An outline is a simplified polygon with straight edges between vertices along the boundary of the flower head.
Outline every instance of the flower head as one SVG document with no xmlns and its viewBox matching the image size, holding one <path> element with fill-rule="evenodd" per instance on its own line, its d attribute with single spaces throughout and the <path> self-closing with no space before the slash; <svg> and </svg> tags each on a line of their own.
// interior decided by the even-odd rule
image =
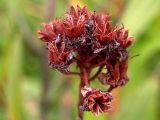
<svg viewBox="0 0 160 120">
<path fill-rule="evenodd" d="M 75 38 L 81 36 L 83 33 L 84 35 L 85 24 L 88 19 L 91 18 L 92 14 L 88 11 L 86 7 L 84 7 L 81 9 L 78 5 L 77 8 L 74 8 L 72 5 L 70 8 L 70 12 L 69 12 L 65 15 L 67 16 L 63 23 L 64 25 L 64 29 L 66 36 L 73 38 Z"/>
<path fill-rule="evenodd" d="M 48 53 L 50 64 L 52 67 L 53 68 L 57 69 L 62 72 L 66 72 L 69 70 L 67 69 L 72 59 L 72 55 L 70 51 L 66 50 L 65 47 L 64 43 L 62 41 L 62 44 L 58 46 L 56 43 L 49 43 L 48 46 Z"/>
<path fill-rule="evenodd" d="M 71 6 L 69 12 L 66 13 L 66 17 L 63 19 L 58 19 L 51 21 L 53 22 L 43 24 L 42 28 L 38 31 L 40 39 L 45 43 L 48 53 L 49 60 L 50 66 L 54 69 L 56 69 L 65 74 L 73 74 L 79 75 L 81 79 L 81 83 L 80 87 L 81 91 L 80 101 L 79 106 L 80 104 L 80 109 L 84 111 L 89 111 L 93 112 L 96 116 L 100 113 L 105 113 L 111 111 L 112 107 L 111 106 L 111 102 L 113 98 L 109 92 L 114 88 L 125 85 L 129 80 L 127 76 L 128 63 L 129 53 L 126 49 L 133 43 L 133 38 L 128 36 L 128 30 L 123 26 L 119 28 L 117 24 L 112 28 L 111 22 L 111 18 L 109 14 L 101 14 L 99 15 L 94 12 L 89 11 L 86 6 L 82 8 L 78 6 L 76 7 Z M 93 79 L 98 78 L 101 83 L 105 85 L 110 86 L 108 90 L 104 91 L 100 91 L 99 89 L 93 88 L 88 87 L 91 80 L 95 80 Z M 70 72 L 69 67 L 72 63 L 76 63 L 78 68 L 80 72 Z M 90 74 L 94 68 L 99 67 L 98 71 L 95 75 L 91 77 Z M 103 74 L 102 70 L 106 66 L 107 72 Z M 79 115 L 82 118 L 81 110 Z"/>
<path fill-rule="evenodd" d="M 97 117 L 100 113 L 105 113 L 110 112 L 112 111 L 111 102 L 113 98 L 111 94 L 107 92 L 103 92 L 98 89 L 94 89 L 92 88 L 88 89 L 84 88 L 86 89 L 81 89 L 83 90 L 81 91 L 86 93 L 82 95 L 84 95 L 83 98 L 84 96 L 83 102 L 84 100 L 83 104 L 82 109 L 85 110 L 93 112 Z"/>
<path fill-rule="evenodd" d="M 86 7 L 80 8 L 79 6 L 75 7 L 71 6 L 70 11 L 66 13 L 66 17 L 62 20 L 53 20 L 52 22 L 43 24 L 43 28 L 38 31 L 41 40 L 45 42 L 48 49 L 49 62 L 53 68 L 57 69 L 62 72 L 67 70 L 69 66 L 72 62 L 78 62 L 78 64 L 82 64 L 86 67 L 91 69 L 95 66 L 101 67 L 105 65 L 108 71 L 105 76 L 101 73 L 99 76 L 100 81 L 103 83 L 114 86 L 119 86 L 126 83 L 128 79 L 127 75 L 128 61 L 128 54 L 127 49 L 131 44 L 134 38 L 128 37 L 128 30 L 124 26 L 120 28 L 117 25 L 113 28 L 111 27 L 110 16 L 109 14 L 105 15 L 98 15 L 94 13 L 89 11 Z"/>
<path fill-rule="evenodd" d="M 110 63 L 111 64 L 106 65 L 108 66 L 108 70 L 107 73 L 102 73 L 98 75 L 99 80 L 102 84 L 106 85 L 110 85 L 115 88 L 116 87 L 125 85 L 128 81 L 129 80 L 127 76 L 128 61 L 127 60 L 123 60 L 123 61 L 115 63 L 114 65 Z"/>
<path fill-rule="evenodd" d="M 114 39 L 118 41 L 121 45 L 122 47 L 126 48 L 130 46 L 133 41 L 133 37 L 128 37 L 128 31 L 125 27 L 124 29 L 124 25 L 122 28 L 117 29 L 115 33 L 114 34 Z"/>
<path fill-rule="evenodd" d="M 43 29 L 39 30 L 38 31 L 38 32 L 40 36 L 39 37 L 42 41 L 47 42 L 49 42 L 55 40 L 59 33 L 60 34 L 62 32 L 63 28 L 63 26 L 60 20 L 55 20 L 49 23 L 44 23 L 43 25 Z"/>
<path fill-rule="evenodd" d="M 101 42 L 106 42 L 113 39 L 112 34 L 113 34 L 111 29 L 110 20 L 110 15 L 97 15 L 95 18 L 95 30 L 94 35 L 96 39 L 97 40 Z"/>
</svg>

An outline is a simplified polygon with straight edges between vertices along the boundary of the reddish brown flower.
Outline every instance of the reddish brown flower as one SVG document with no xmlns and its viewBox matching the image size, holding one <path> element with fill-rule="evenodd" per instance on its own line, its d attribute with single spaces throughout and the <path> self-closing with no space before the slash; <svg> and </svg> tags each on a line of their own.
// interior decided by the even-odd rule
<svg viewBox="0 0 160 120">
<path fill-rule="evenodd" d="M 62 72 L 66 72 L 69 70 L 67 69 L 70 63 L 72 58 L 72 54 L 71 54 L 69 50 L 68 52 L 65 48 L 65 45 L 63 44 L 60 45 L 58 49 L 57 45 L 54 43 L 49 43 L 48 46 L 48 53 L 50 64 L 52 67 L 53 68 L 60 70 Z"/>
<path fill-rule="evenodd" d="M 121 29 L 116 25 L 115 27 L 111 27 L 110 15 L 108 14 L 96 15 L 98 14 L 89 11 L 86 7 L 80 8 L 79 6 L 75 7 L 71 6 L 70 11 L 66 13 L 66 17 L 63 19 L 54 20 L 53 22 L 43 24 L 43 28 L 38 31 L 40 39 L 45 42 L 48 51 L 49 61 L 52 68 L 56 69 L 65 74 L 70 74 L 79 75 L 81 79 L 80 86 L 81 93 L 80 97 L 79 108 L 80 106 L 79 113 L 79 118 L 81 119 L 85 110 L 92 111 L 95 115 L 99 115 L 99 113 L 105 113 L 111 111 L 111 105 L 112 97 L 110 93 L 113 89 L 119 86 L 125 85 L 128 81 L 127 73 L 129 53 L 128 53 L 127 49 L 131 44 L 134 38 L 128 37 L 128 30 L 124 28 L 124 25 Z M 91 80 L 95 80 L 98 76 L 100 82 L 105 85 L 109 85 L 109 89 L 105 90 L 109 92 L 102 92 L 98 89 L 90 88 L 85 88 L 85 86 L 89 86 Z M 79 69 L 79 72 L 71 72 L 68 70 L 70 63 L 76 63 Z M 99 68 L 95 75 L 91 76 L 92 71 L 95 67 L 99 67 Z M 107 68 L 107 73 L 102 73 L 102 69 L 105 67 Z"/>
<path fill-rule="evenodd" d="M 86 18 L 88 18 L 90 14 L 86 11 L 89 11 L 85 8 L 87 7 L 85 7 L 81 9 L 78 5 L 76 9 L 72 6 L 70 8 L 70 12 L 66 14 L 67 16 L 67 17 L 63 24 L 64 24 L 64 27 L 65 33 L 68 37 L 75 38 L 73 37 L 78 37 L 84 33 L 85 22 Z"/>
<path fill-rule="evenodd" d="M 95 21 L 95 30 L 94 35 L 96 39 L 102 42 L 106 42 L 110 40 L 112 40 L 113 36 L 112 38 L 112 32 L 110 22 L 110 15 L 97 15 L 95 19 L 96 23 Z"/>
<path fill-rule="evenodd" d="M 66 71 L 69 66 L 71 62 L 72 57 L 74 58 L 73 62 L 78 62 L 78 64 L 83 63 L 83 67 L 84 66 L 91 69 L 95 66 L 102 67 L 106 65 L 108 71 L 105 76 L 101 77 L 100 81 L 103 83 L 106 83 L 113 86 L 123 85 L 128 80 L 127 75 L 128 57 L 128 53 L 125 49 L 132 43 L 133 39 L 130 37 L 128 37 L 128 31 L 124 27 L 120 28 L 116 25 L 112 30 L 110 19 L 110 14 L 104 15 L 96 15 L 95 13 L 91 12 L 85 7 L 81 8 L 78 6 L 75 8 L 71 5 L 70 10 L 67 14 L 66 12 L 67 17 L 63 20 L 55 20 L 52 22 L 44 24 L 42 29 L 37 32 L 40 34 L 40 39 L 45 42 L 48 49 L 49 59 L 51 66 L 61 71 Z"/>
<path fill-rule="evenodd" d="M 118 62 L 114 65 L 109 64 L 107 65 L 108 69 L 108 72 L 107 73 L 103 73 L 99 74 L 99 76 L 98 77 L 101 83 L 106 85 L 110 85 L 114 88 L 116 87 L 125 85 L 128 81 L 128 78 L 126 74 L 127 74 L 128 62 L 127 60 L 122 60 L 124 61 Z"/>
<path fill-rule="evenodd" d="M 103 92 L 98 89 L 88 88 L 89 89 L 84 88 L 86 89 L 82 89 L 82 91 L 81 91 L 83 95 L 84 99 L 83 101 L 83 105 L 82 109 L 87 110 L 92 112 L 97 116 L 101 113 L 105 113 L 110 112 L 112 111 L 111 102 L 113 98 L 111 94 L 107 92 Z"/>
<path fill-rule="evenodd" d="M 67 14 L 71 15 L 73 18 L 73 19 L 78 21 L 78 18 L 83 15 L 85 18 L 85 20 L 92 19 L 94 18 L 92 17 L 94 17 L 92 12 L 88 10 L 86 6 L 85 5 L 82 9 L 78 4 L 76 8 L 72 6 L 71 5 L 70 10 Z"/>
<path fill-rule="evenodd" d="M 55 20 L 49 23 L 44 23 L 43 25 L 43 29 L 42 30 L 38 30 L 38 32 L 40 36 L 39 37 L 42 41 L 47 42 L 55 40 L 55 39 L 58 35 L 58 34 L 62 32 L 63 28 L 63 26 L 60 20 Z"/>
<path fill-rule="evenodd" d="M 124 29 L 124 25 L 123 27 L 118 29 L 118 27 L 116 31 L 115 29 L 114 35 L 114 39 L 118 41 L 121 45 L 122 47 L 126 48 L 130 46 L 134 39 L 132 37 L 128 37 L 128 31 L 125 27 Z"/>
</svg>

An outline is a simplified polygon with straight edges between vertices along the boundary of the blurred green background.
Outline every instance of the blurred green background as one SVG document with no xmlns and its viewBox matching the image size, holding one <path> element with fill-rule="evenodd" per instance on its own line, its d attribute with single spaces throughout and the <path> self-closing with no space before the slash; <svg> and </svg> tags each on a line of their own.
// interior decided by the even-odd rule
<svg viewBox="0 0 160 120">
<path fill-rule="evenodd" d="M 124 24 L 129 30 L 130 35 L 135 37 L 134 45 L 129 49 L 131 57 L 129 61 L 129 71 L 128 71 L 130 82 L 125 87 L 115 90 L 113 94 L 115 95 L 115 101 L 113 104 L 115 112 L 107 115 L 103 114 L 96 118 L 91 113 L 87 112 L 85 114 L 85 120 L 160 120 L 160 43 L 160 0 L 78 0 L 4 0 L 0 0 L 0 120 L 65 120 L 76 120 L 77 112 L 76 106 L 78 97 L 78 84 L 79 82 L 78 77 L 65 76 L 56 71 L 51 70 L 48 66 L 47 62 L 46 51 L 36 32 L 39 29 L 42 22 L 47 22 L 54 18 L 62 16 L 69 7 L 69 5 L 76 5 L 77 3 L 82 6 L 85 5 L 90 9 L 99 13 L 107 13 L 107 10 L 112 16 L 112 23 Z M 98 83 L 94 81 L 93 85 L 100 87 Z M 137 57 L 132 57 L 136 55 L 140 55 Z"/>
</svg>

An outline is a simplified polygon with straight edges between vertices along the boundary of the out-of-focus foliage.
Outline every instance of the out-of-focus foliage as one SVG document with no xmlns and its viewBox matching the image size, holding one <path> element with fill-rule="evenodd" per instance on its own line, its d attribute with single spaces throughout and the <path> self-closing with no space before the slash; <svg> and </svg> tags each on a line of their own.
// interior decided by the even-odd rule
<svg viewBox="0 0 160 120">
<path fill-rule="evenodd" d="M 130 81 L 124 88 L 114 92 L 119 94 L 114 98 L 119 102 L 114 105 L 115 112 L 111 114 L 105 115 L 104 114 L 96 118 L 89 112 L 85 112 L 85 120 L 159 120 L 160 102 L 159 104 L 160 98 L 158 97 L 160 93 L 160 0 L 78 0 L 7 0 L 0 0 L 0 77 L 0 120 L 45 120 L 44 117 L 48 120 L 72 120 L 76 120 L 77 111 L 76 106 L 78 98 L 78 77 L 66 77 L 55 71 L 45 72 L 47 71 L 44 63 L 43 46 L 37 38 L 36 30 L 39 28 L 41 23 L 49 20 L 54 17 L 58 17 L 63 15 L 66 9 L 68 9 L 68 5 L 74 4 L 87 5 L 91 10 L 99 12 L 105 12 L 109 11 L 113 16 L 113 23 L 117 22 L 121 24 L 122 23 L 129 29 L 130 35 L 135 36 L 135 44 L 130 49 L 129 73 Z M 138 58 L 132 56 L 139 54 Z M 97 82 L 93 83 L 93 87 Z M 41 110 L 43 107 L 45 111 Z"/>
</svg>

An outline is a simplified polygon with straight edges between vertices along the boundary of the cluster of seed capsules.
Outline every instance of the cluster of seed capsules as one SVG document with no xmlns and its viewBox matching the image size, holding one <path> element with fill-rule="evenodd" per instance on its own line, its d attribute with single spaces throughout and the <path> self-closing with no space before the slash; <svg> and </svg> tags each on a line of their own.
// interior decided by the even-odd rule
<svg viewBox="0 0 160 120">
<path fill-rule="evenodd" d="M 132 44 L 133 38 L 128 36 L 128 30 L 124 26 L 120 27 L 117 26 L 111 27 L 110 14 L 97 14 L 88 10 L 86 6 L 82 8 L 78 6 L 76 7 L 71 6 L 69 12 L 66 13 L 66 17 L 62 19 L 56 19 L 48 23 L 44 23 L 42 29 L 38 31 L 40 38 L 46 45 L 48 52 L 49 61 L 50 65 L 53 69 L 56 69 L 65 74 L 70 73 L 69 67 L 73 62 L 77 63 L 77 66 L 85 69 L 88 75 L 87 80 L 88 80 L 88 84 L 84 84 L 81 88 L 81 92 L 82 96 L 80 108 L 85 111 L 92 111 L 96 116 L 100 113 L 105 112 L 105 113 L 110 111 L 112 107 L 111 106 L 112 96 L 110 92 L 116 87 L 125 85 L 128 81 L 127 72 L 129 55 L 126 49 Z M 97 88 L 93 88 L 89 87 L 89 81 L 93 80 L 97 78 L 104 85 L 108 85 L 108 89 L 106 91 L 102 91 Z M 95 68 L 99 68 L 97 72 L 94 76 L 90 78 L 90 72 Z M 107 69 L 106 73 L 102 72 L 103 67 Z"/>
</svg>

